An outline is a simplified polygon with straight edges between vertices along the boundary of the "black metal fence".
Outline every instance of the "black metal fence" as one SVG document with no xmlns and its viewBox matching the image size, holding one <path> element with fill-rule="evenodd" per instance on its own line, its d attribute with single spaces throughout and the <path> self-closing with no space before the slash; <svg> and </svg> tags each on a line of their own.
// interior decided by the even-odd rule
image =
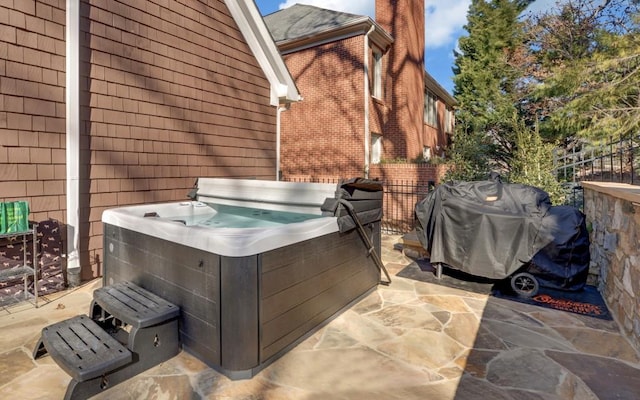
<svg viewBox="0 0 640 400">
<path fill-rule="evenodd" d="M 384 189 L 382 232 L 386 234 L 403 234 L 409 232 L 414 229 L 414 211 L 416 203 L 424 198 L 428 193 L 434 189 L 435 185 L 433 181 L 420 181 L 399 180 L 395 181 L 382 181 Z M 336 178 L 306 179 L 285 179 L 286 180 L 300 182 L 333 183 L 337 184 L 340 179 Z"/>
<path fill-rule="evenodd" d="M 557 151 L 554 155 L 554 164 L 558 179 L 567 182 L 579 182 L 585 180 L 603 181 L 628 183 L 634 185 L 640 184 L 640 135 L 631 135 L 626 137 L 615 140 L 611 138 L 605 143 L 597 145 L 584 144 L 580 146 L 575 146 L 570 150 Z"/>
<path fill-rule="evenodd" d="M 414 211 L 416 203 L 425 198 L 428 193 L 434 189 L 434 182 L 396 181 L 387 181 L 383 183 L 385 193 L 384 196 L 384 214 L 382 224 L 382 232 L 389 234 L 401 234 L 406 233 L 414 229 L 415 222 Z"/>
<path fill-rule="evenodd" d="M 554 156 L 554 165 L 556 176 L 565 188 L 567 204 L 582 208 L 583 202 L 583 195 L 581 181 L 598 181 L 628 183 L 634 185 L 640 185 L 640 135 L 636 134 L 617 139 L 609 138 L 610 139 L 597 145 L 587 144 L 576 145 L 570 150 L 555 151 Z"/>
</svg>

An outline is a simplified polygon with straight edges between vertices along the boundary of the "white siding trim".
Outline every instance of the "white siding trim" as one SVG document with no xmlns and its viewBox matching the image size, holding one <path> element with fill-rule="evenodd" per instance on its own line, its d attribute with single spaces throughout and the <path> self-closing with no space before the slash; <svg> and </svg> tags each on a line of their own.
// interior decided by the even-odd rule
<svg viewBox="0 0 640 400">
<path fill-rule="evenodd" d="M 79 274 L 81 268 L 78 249 L 79 243 L 79 235 L 80 201 L 79 193 L 80 181 L 80 82 L 79 70 L 80 66 L 80 0 L 66 0 L 66 131 L 66 212 L 67 234 L 67 268 L 70 285 L 79 284 Z"/>
<path fill-rule="evenodd" d="M 259 64 L 271 85 L 271 105 L 276 106 L 283 103 L 300 101 L 301 97 L 291 76 L 253 0 L 224 0 L 227 6 Z"/>
</svg>

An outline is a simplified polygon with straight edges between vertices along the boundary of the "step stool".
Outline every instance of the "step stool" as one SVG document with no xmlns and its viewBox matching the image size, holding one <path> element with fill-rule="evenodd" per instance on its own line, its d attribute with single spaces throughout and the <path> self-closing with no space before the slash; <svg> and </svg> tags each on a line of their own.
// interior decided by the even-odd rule
<svg viewBox="0 0 640 400">
<path fill-rule="evenodd" d="M 124 282 L 97 289 L 90 307 L 90 316 L 80 315 L 44 328 L 40 339 L 33 352 L 34 360 L 48 352 L 56 363 L 72 377 L 65 395 L 65 399 L 85 399 L 122 382 L 178 354 L 180 345 L 178 334 L 178 325 L 179 307 L 144 289 L 130 282 Z"/>
</svg>

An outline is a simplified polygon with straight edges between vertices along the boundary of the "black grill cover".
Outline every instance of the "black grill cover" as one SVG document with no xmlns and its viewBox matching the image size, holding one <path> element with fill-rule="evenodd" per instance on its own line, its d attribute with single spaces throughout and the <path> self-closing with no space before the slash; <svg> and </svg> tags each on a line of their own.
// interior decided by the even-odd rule
<svg viewBox="0 0 640 400">
<path fill-rule="evenodd" d="M 569 289 L 579 289 L 585 284 L 589 263 L 589 239 L 582 212 L 569 206 L 552 207 L 548 194 L 539 188 L 518 184 L 504 184 L 498 178 L 486 181 L 443 183 L 415 206 L 416 228 L 421 245 L 430 253 L 430 263 L 443 263 L 470 274 L 493 279 L 504 279 L 526 265 L 536 277 L 541 276 L 541 285 Z"/>
</svg>

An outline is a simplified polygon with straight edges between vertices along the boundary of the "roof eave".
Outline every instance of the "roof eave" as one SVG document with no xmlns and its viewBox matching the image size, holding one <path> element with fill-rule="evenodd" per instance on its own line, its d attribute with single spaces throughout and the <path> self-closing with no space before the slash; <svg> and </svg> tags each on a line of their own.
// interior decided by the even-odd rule
<svg viewBox="0 0 640 400">
<path fill-rule="evenodd" d="M 271 87 L 271 105 L 277 106 L 281 104 L 299 101 L 302 99 L 293 79 L 281 55 L 268 30 L 264 21 L 253 0 L 224 0 L 227 6 L 269 82 Z"/>
<path fill-rule="evenodd" d="M 425 88 L 431 91 L 448 105 L 454 107 L 458 104 L 454 97 L 445 89 L 426 71 L 424 72 L 425 82 Z"/>
<path fill-rule="evenodd" d="M 366 34 L 370 30 L 371 26 L 375 27 L 374 31 L 370 34 L 370 38 L 373 43 L 382 50 L 386 52 L 394 40 L 387 32 L 368 16 L 363 16 L 338 27 L 329 29 L 298 38 L 280 41 L 276 43 L 282 54 L 287 54 L 328 43 L 334 42 L 352 37 Z"/>
</svg>

